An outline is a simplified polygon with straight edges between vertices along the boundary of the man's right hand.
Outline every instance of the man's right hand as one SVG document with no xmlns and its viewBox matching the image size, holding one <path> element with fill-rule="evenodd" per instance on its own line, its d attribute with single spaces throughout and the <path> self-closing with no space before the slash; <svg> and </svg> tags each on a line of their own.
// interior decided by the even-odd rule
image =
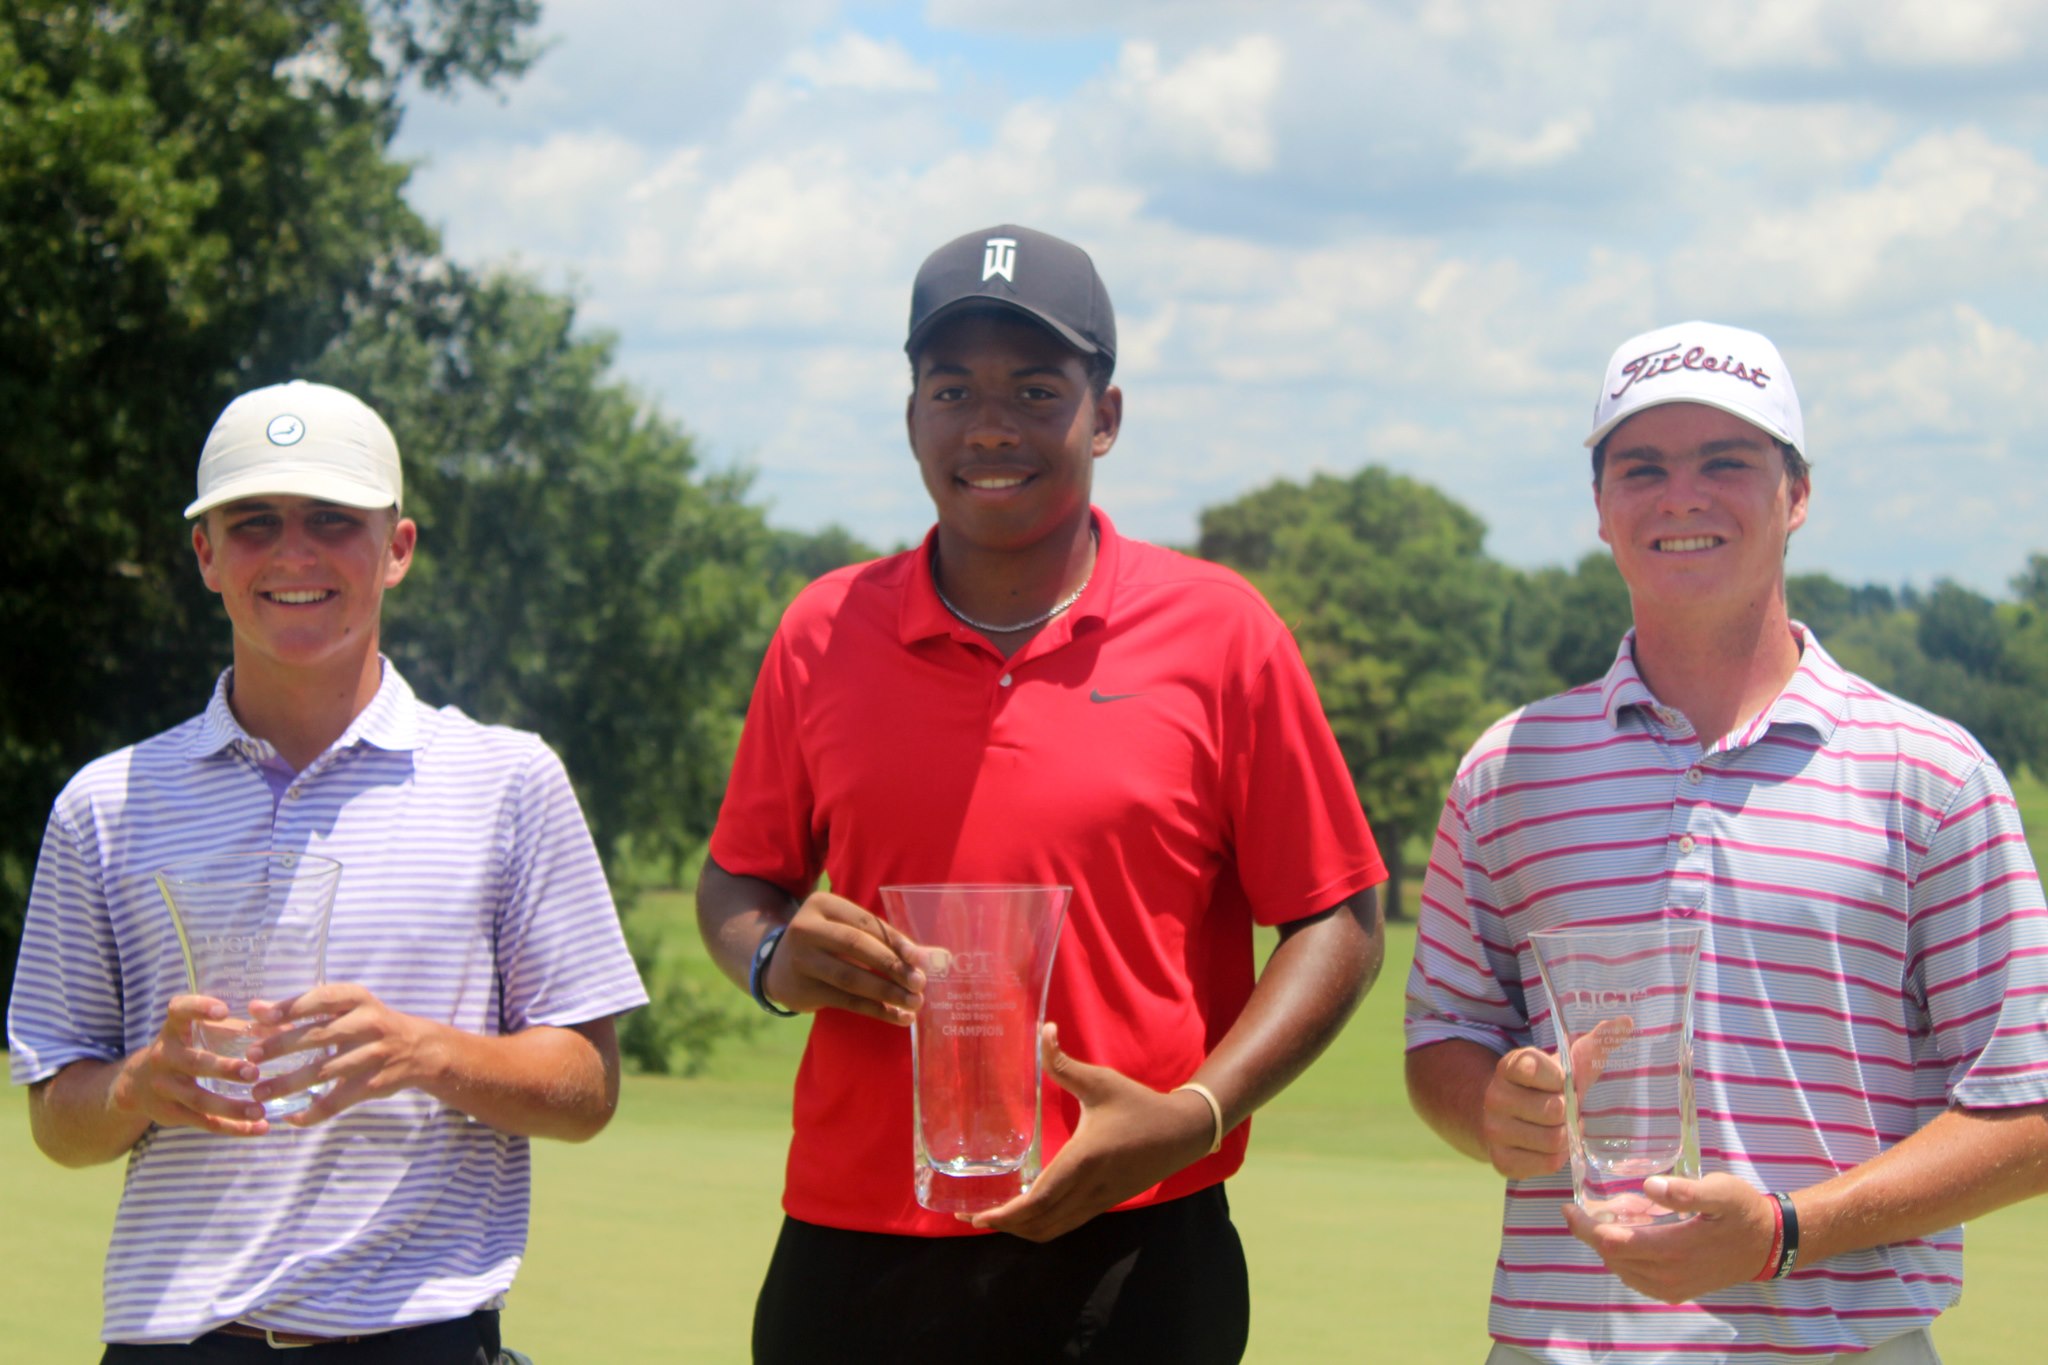
<svg viewBox="0 0 2048 1365">
<path fill-rule="evenodd" d="M 258 1079 L 258 1068 L 250 1062 L 205 1051 L 193 1043 L 198 1024 L 228 1019 L 228 1007 L 220 1000 L 195 994 L 172 997 L 164 1024 L 151 1043 L 121 1061 L 109 1096 L 113 1108 L 165 1127 L 194 1127 L 225 1136 L 258 1136 L 270 1131 L 261 1105 L 245 1099 L 232 1099 L 202 1088 L 198 1079 L 204 1077 L 251 1084 Z"/>
<path fill-rule="evenodd" d="M 853 902 L 824 891 L 813 892 L 797 910 L 771 960 L 764 981 L 765 994 L 785 1008 L 807 1013 L 837 1007 L 907 1028 L 921 1004 L 925 978 L 914 962 L 915 945 L 897 929 Z"/>
<path fill-rule="evenodd" d="M 1562 1066 L 1552 1053 L 1527 1046 L 1501 1056 L 1485 1089 L 1482 1104 L 1481 1137 L 1491 1164 L 1504 1178 L 1517 1179 L 1547 1175 L 1561 1168 L 1567 1156 Z"/>
</svg>

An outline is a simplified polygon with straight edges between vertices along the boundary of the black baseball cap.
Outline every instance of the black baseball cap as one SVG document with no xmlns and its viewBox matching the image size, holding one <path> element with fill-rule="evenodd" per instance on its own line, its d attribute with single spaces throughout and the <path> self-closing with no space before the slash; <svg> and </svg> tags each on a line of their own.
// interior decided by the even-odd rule
<svg viewBox="0 0 2048 1365">
<path fill-rule="evenodd" d="M 1113 363 L 1116 349 L 1115 321 L 1108 293 L 1089 256 L 1077 246 L 1037 230 L 1006 224 L 962 235 L 933 252 L 920 267 L 913 286 L 906 352 L 914 354 L 922 338 L 937 324 L 964 311 L 992 307 L 1018 312 L 1045 327 L 1085 355 L 1102 355 Z"/>
</svg>

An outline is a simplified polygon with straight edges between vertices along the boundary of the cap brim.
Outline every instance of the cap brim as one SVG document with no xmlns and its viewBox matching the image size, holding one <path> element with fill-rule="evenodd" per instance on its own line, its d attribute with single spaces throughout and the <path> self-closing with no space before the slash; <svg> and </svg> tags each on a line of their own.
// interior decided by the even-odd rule
<svg viewBox="0 0 2048 1365">
<path fill-rule="evenodd" d="M 1710 407 L 1741 419 L 1779 441 L 1798 449 L 1799 443 L 1775 424 L 1761 419 L 1759 414 L 1735 405 L 1689 394 L 1643 402 L 1618 413 L 1592 431 L 1582 444 L 1589 449 L 1596 447 L 1619 426 L 1635 415 L 1655 407 L 1681 403 Z"/>
<path fill-rule="evenodd" d="M 268 496 L 299 496 L 364 510 L 373 510 L 400 505 L 387 488 L 345 477 L 329 469 L 297 471 L 272 467 L 245 476 L 230 479 L 211 489 L 187 506 L 183 515 L 188 520 L 231 501 Z"/>
<path fill-rule="evenodd" d="M 1105 353 L 1104 349 L 1056 319 L 1018 302 L 993 296 L 971 295 L 950 302 L 934 310 L 913 329 L 905 343 L 905 353 L 913 351 L 919 343 L 933 328 L 954 317 L 967 312 L 987 310 L 1000 310 L 1020 315 L 1052 332 L 1066 344 L 1082 354 L 1090 355 Z"/>
</svg>

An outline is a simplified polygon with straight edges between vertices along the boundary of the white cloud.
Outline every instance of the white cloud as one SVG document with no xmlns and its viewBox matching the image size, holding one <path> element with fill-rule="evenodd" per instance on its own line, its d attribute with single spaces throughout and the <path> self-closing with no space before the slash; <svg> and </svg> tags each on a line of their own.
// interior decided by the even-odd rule
<svg viewBox="0 0 2048 1365">
<path fill-rule="evenodd" d="M 1467 134 L 1467 153 L 1461 165 L 1467 171 L 1527 172 L 1548 167 L 1578 153 L 1593 125 L 1590 114 L 1581 112 L 1548 121 L 1526 138 L 1489 130 L 1474 130 Z"/>
<path fill-rule="evenodd" d="M 1881 61 L 1904 66 L 1923 65 L 1977 67 L 2006 63 L 2020 58 L 2041 32 L 2041 8 L 2035 0 L 1890 0 L 1864 8 L 1863 25 L 1869 55 Z"/>
<path fill-rule="evenodd" d="M 1864 63 L 1900 70 L 1975 69 L 2037 61 L 2048 30 L 2048 17 L 2036 0 L 1722 0 L 1718 4 L 1677 10 L 1677 21 L 1698 43 L 1710 62 L 1728 67 L 1838 69 Z"/>
<path fill-rule="evenodd" d="M 2039 208 L 2048 196 L 2048 171 L 2026 149 L 1998 143 L 1975 128 L 1925 134 L 1889 156 L 1872 185 L 1828 186 L 1803 204 L 1782 212 L 1733 212 L 1707 225 L 1699 240 L 1676 254 L 1671 267 L 1678 291 L 1698 296 L 1718 294 L 1740 308 L 1833 315 L 1916 302 L 1951 291 L 1968 278 L 1996 288 L 1996 278 L 1985 278 L 1981 262 L 1994 259 L 2038 276 L 2048 258 L 2038 227 Z"/>
<path fill-rule="evenodd" d="M 1099 491 L 1127 531 L 1184 543 L 1199 510 L 1267 481 L 1378 461 L 1437 484 L 1489 522 L 1494 551 L 1519 563 L 1568 562 L 1594 547 L 1579 440 L 1601 364 L 1618 338 L 1690 314 L 1764 326 L 1800 375 L 1824 493 L 1794 557 L 1857 582 L 1949 575 L 1994 591 L 2043 540 L 2047 414 L 2028 379 L 2048 360 L 2048 248 L 2034 228 L 2048 199 L 2048 107 L 1971 73 L 2012 68 L 2000 45 L 2039 53 L 2041 24 L 2019 5 L 1881 3 L 1889 30 L 1842 0 L 1787 0 L 1703 13 L 1605 1 L 1480 0 L 1267 6 L 1249 35 L 1241 6 L 945 0 L 923 11 L 926 29 L 864 32 L 823 0 L 759 5 L 725 71 L 701 51 L 684 55 L 710 84 L 673 94 L 657 60 L 628 52 L 608 68 L 573 26 L 561 46 L 582 65 L 541 64 L 548 114 L 457 120 L 490 135 L 430 144 L 415 194 L 465 261 L 514 255 L 575 286 L 587 316 L 619 331 L 621 369 L 699 433 L 712 459 L 748 459 L 783 525 L 841 522 L 884 544 L 918 535 L 929 510 L 903 447 L 901 334 L 909 278 L 925 252 L 951 235 L 1020 220 L 1083 243 L 1117 298 L 1129 419 Z M 626 0 L 551 6 L 551 22 L 601 15 L 611 36 L 628 29 Z M 2003 518 L 1970 512 L 1956 482 L 1996 488 Z"/>
<path fill-rule="evenodd" d="M 1463 0 L 1425 0 L 1417 16 L 1418 25 L 1425 32 L 1438 39 L 1452 40 L 1463 38 L 1470 32 L 1473 21 L 1468 7 Z"/>
<path fill-rule="evenodd" d="M 1690 208 L 1721 217 L 1732 201 L 1749 210 L 1808 200 L 1818 189 L 1851 186 L 1867 178 L 1866 171 L 1896 149 L 1907 121 L 1896 114 L 1844 99 L 1784 101 L 1706 96 L 1681 105 L 1657 126 L 1656 138 L 1682 175 Z"/>
<path fill-rule="evenodd" d="M 792 54 L 785 66 L 790 75 L 816 88 L 843 88 L 872 93 L 930 93 L 940 89 L 937 73 L 917 63 L 896 40 L 879 41 L 856 31 L 846 31 L 829 49 L 805 49 Z"/>
<path fill-rule="evenodd" d="M 629 196 L 649 160 L 646 151 L 628 139 L 603 130 L 555 132 L 532 144 L 479 144 L 444 155 L 415 175 L 411 200 L 431 219 L 453 221 L 464 248 L 486 258 L 514 254 L 545 259 L 581 257 L 616 217 L 620 200 Z"/>
<path fill-rule="evenodd" d="M 783 280 L 807 278 L 814 267 L 825 262 L 828 247 L 834 254 L 856 248 L 862 215 L 841 166 L 829 158 L 809 155 L 749 165 L 730 178 L 708 187 L 686 237 L 678 245 L 695 271 L 727 280 Z"/>
<path fill-rule="evenodd" d="M 1177 66 L 1164 63 L 1158 43 L 1148 40 L 1126 42 L 1119 54 L 1115 92 L 1135 109 L 1149 134 L 1189 158 L 1211 162 L 1241 174 L 1267 170 L 1274 158 L 1269 108 L 1285 67 L 1285 50 L 1272 36 L 1253 33 L 1224 46 L 1198 48 Z"/>
<path fill-rule="evenodd" d="M 702 146 L 684 146 L 673 150 L 649 173 L 638 178 L 628 190 L 626 197 L 628 203 L 637 204 L 655 201 L 665 197 L 687 192 L 701 180 L 704 152 Z"/>
<path fill-rule="evenodd" d="M 1835 355 L 1834 362 L 1843 371 L 1832 376 L 1829 416 L 1840 420 L 1843 430 L 1859 443 L 1948 436 L 1991 453 L 2010 451 L 2048 433 L 2048 390 L 2038 380 L 2048 361 L 2048 346 L 1993 321 L 1975 308 L 1959 304 L 1922 324 L 1919 341 L 1889 353 L 1858 350 Z M 2048 488 L 2048 457 L 2043 457 L 2043 486 Z"/>
</svg>

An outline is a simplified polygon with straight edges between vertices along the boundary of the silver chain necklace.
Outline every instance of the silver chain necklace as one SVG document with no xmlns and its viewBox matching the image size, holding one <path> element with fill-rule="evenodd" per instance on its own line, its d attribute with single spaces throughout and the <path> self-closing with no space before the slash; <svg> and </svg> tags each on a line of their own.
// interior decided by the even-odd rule
<svg viewBox="0 0 2048 1365">
<path fill-rule="evenodd" d="M 1080 599 L 1092 581 L 1092 565 L 1088 576 L 1080 586 L 1041 615 L 1016 625 L 1000 626 L 982 622 L 967 615 L 948 599 L 938 584 L 936 552 L 933 556 L 933 587 L 944 608 L 960 622 L 986 634 L 1011 634 L 1031 629 L 1050 621 L 1067 611 Z"/>
<path fill-rule="evenodd" d="M 964 613 L 947 598 L 934 579 L 934 588 L 943 606 L 959 621 L 986 634 L 1001 634 L 1018 633 L 1046 623 L 1065 612 L 1078 601 L 1092 581 L 1092 572 L 1090 577 L 1069 595 L 1040 615 L 1015 625 L 999 626 L 979 621 Z"/>
</svg>

